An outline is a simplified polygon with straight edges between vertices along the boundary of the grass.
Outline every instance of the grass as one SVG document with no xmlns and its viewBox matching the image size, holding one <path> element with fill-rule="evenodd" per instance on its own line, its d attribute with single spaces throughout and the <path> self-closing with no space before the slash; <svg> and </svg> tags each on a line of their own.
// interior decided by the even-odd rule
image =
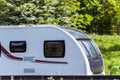
<svg viewBox="0 0 120 80">
<path fill-rule="evenodd" d="M 116 36 L 112 35 L 98 35 L 94 34 L 90 35 L 92 34 L 88 35 L 92 38 L 90 39 L 93 39 L 100 49 L 102 53 L 104 60 L 105 71 L 106 75 L 120 75 L 120 36 L 114 35 Z"/>
</svg>

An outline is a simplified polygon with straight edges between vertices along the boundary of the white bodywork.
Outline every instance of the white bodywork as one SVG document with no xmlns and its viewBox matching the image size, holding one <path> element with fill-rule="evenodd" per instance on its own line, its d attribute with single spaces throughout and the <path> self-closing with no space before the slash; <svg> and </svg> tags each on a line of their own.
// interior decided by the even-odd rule
<svg viewBox="0 0 120 80">
<path fill-rule="evenodd" d="M 88 59 L 83 48 L 78 43 L 76 39 L 68 32 L 66 30 L 59 27 L 57 27 L 53 25 L 37 25 L 39 26 L 24 27 L 20 27 L 16 26 L 10 27 L 1 26 L 0 29 L 0 41 L 1 47 L 0 66 L 0 75 L 94 75 L 91 70 L 90 67 Z M 47 40 L 63 40 L 65 43 L 65 56 L 61 58 L 46 58 L 44 55 L 44 41 L 46 41 Z M 16 52 L 18 53 L 12 53 L 10 50 L 10 41 L 26 41 L 26 51 L 22 53 Z M 83 34 L 83 38 L 85 35 L 86 34 L 81 33 L 81 38 Z M 105 73 L 103 72 L 99 74 L 102 75 Z"/>
</svg>

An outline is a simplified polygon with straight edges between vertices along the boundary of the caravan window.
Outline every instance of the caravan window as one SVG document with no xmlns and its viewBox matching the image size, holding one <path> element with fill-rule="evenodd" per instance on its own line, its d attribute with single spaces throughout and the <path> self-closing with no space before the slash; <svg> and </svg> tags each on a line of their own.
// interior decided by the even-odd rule
<svg viewBox="0 0 120 80">
<path fill-rule="evenodd" d="M 97 59 L 99 54 L 100 54 L 97 48 L 95 48 L 97 47 L 93 45 L 96 45 L 90 40 L 80 40 L 78 41 L 79 43 L 83 48 L 86 54 L 89 59 L 92 58 L 93 59 Z"/>
<path fill-rule="evenodd" d="M 44 41 L 44 56 L 50 58 L 60 58 L 64 57 L 65 53 L 65 44 L 63 40 L 61 41 Z"/>
<path fill-rule="evenodd" d="M 13 52 L 25 52 L 26 50 L 26 41 L 10 41 L 10 51 Z"/>
</svg>

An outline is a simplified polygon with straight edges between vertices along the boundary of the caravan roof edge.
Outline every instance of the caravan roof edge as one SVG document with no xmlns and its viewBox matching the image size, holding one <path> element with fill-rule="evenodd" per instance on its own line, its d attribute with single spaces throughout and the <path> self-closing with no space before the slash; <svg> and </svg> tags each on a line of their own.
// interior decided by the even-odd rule
<svg viewBox="0 0 120 80">
<path fill-rule="evenodd" d="M 1 24 L 0 28 L 25 28 L 28 27 L 26 28 L 30 27 L 29 28 L 33 27 L 31 28 L 36 27 L 58 27 L 56 25 L 48 24 L 44 24 L 40 25 L 4 25 L 2 26 Z"/>
</svg>

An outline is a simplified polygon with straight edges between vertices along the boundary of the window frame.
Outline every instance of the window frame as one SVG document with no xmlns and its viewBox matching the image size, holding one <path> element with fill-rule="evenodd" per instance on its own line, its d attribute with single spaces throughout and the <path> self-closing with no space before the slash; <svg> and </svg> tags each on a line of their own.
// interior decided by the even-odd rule
<svg viewBox="0 0 120 80">
<path fill-rule="evenodd" d="M 25 53 L 27 49 L 27 45 L 26 41 L 10 41 L 9 46 L 10 52 L 15 53 Z M 23 42 L 25 45 L 25 49 L 22 51 L 13 51 L 12 48 L 12 43 L 15 42 L 13 43 L 17 42 L 20 43 L 18 42 Z"/>
<path fill-rule="evenodd" d="M 64 58 L 65 56 L 65 41 L 63 40 L 45 40 L 44 43 L 44 57 L 49 58 Z M 46 55 L 45 47 L 46 43 L 47 42 L 61 42 L 63 45 L 63 53 L 60 53 L 63 55 L 59 56 L 57 56 L 53 55 L 55 56 L 50 56 Z"/>
</svg>

